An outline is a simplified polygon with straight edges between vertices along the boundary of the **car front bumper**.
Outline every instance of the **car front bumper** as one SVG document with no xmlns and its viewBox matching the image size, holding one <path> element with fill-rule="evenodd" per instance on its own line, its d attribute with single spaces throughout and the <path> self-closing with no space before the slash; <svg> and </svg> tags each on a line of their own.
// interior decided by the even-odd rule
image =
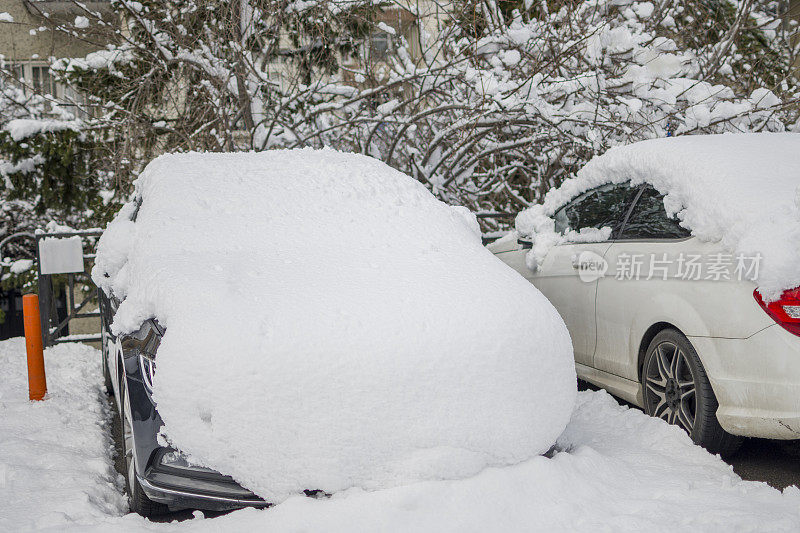
<svg viewBox="0 0 800 533">
<path fill-rule="evenodd" d="M 200 509 L 212 511 L 222 511 L 250 507 L 264 508 L 270 506 L 267 502 L 242 487 L 226 476 L 219 475 L 216 480 L 209 476 L 194 477 L 154 471 L 150 468 L 146 476 L 137 476 L 142 489 L 151 500 L 167 505 L 171 510 L 194 509 Z"/>
<path fill-rule="evenodd" d="M 688 337 L 700 356 L 719 404 L 717 415 L 720 425 L 730 433 L 743 436 L 778 439 L 800 439 L 800 339 L 777 325 L 772 325 L 745 339 L 736 339 L 701 337 Z"/>
</svg>

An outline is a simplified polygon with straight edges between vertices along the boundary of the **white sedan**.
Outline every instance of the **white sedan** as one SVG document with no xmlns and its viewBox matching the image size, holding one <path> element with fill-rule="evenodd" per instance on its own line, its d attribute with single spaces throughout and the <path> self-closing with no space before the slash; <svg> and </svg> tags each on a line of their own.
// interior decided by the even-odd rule
<svg viewBox="0 0 800 533">
<path fill-rule="evenodd" d="M 574 178 L 548 194 L 543 204 L 517 218 L 517 231 L 489 245 L 491 251 L 535 285 L 560 312 L 571 334 L 578 377 L 687 430 L 695 442 L 716 453 L 729 454 L 736 450 L 743 436 L 785 439 L 800 439 L 800 290 L 794 284 L 767 298 L 760 293 L 761 280 L 772 285 L 795 279 L 800 266 L 795 260 L 800 214 L 800 176 L 795 150 L 786 155 L 796 161 L 782 166 L 769 159 L 788 147 L 798 148 L 799 135 L 694 137 L 692 141 L 659 139 L 620 149 L 594 160 Z M 789 253 L 770 240 L 778 231 Z M 747 184 L 759 167 L 764 170 L 757 183 Z"/>
</svg>

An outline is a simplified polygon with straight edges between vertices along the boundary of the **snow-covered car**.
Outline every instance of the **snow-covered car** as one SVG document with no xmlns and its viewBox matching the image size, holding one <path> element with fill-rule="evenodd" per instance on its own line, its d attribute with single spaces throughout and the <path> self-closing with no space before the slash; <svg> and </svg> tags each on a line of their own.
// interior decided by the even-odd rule
<svg viewBox="0 0 800 533">
<path fill-rule="evenodd" d="M 370 157 L 327 150 L 305 150 L 228 154 L 176 154 L 161 157 L 149 164 L 137 181 L 133 199 L 123 207 L 101 237 L 92 276 L 99 289 L 102 308 L 104 367 L 122 419 L 131 509 L 146 515 L 183 507 L 215 509 L 277 503 L 305 491 L 337 492 L 351 488 L 379 489 L 425 480 L 470 477 L 488 466 L 513 465 L 549 450 L 568 423 L 577 393 L 569 334 L 560 316 L 544 296 L 484 248 L 476 218 L 465 209 L 440 203 L 422 184 Z"/>
<path fill-rule="evenodd" d="M 596 385 L 656 416 L 685 429 L 695 441 L 713 452 L 732 453 L 744 436 L 786 439 L 800 439 L 800 173 L 800 134 L 748 134 L 658 139 L 615 148 L 589 162 L 581 171 L 547 194 L 542 203 L 519 213 L 515 230 L 488 247 L 543 292 L 563 316 L 572 338 L 578 378 Z"/>
</svg>

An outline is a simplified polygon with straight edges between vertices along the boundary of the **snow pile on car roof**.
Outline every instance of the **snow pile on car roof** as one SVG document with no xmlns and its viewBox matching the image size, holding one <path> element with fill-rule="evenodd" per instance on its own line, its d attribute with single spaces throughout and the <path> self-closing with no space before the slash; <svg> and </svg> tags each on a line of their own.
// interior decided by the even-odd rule
<svg viewBox="0 0 800 533">
<path fill-rule="evenodd" d="M 167 329 L 155 360 L 154 398 L 165 425 L 165 436 L 194 460 L 225 473 L 268 500 L 280 501 L 307 488 L 334 492 L 354 486 L 375 490 L 418 480 L 459 478 L 475 474 L 486 466 L 514 464 L 548 450 L 569 421 L 575 398 L 575 374 L 569 335 L 558 313 L 536 289 L 482 246 L 474 215 L 439 202 L 420 183 L 374 159 L 328 150 L 301 150 L 240 154 L 187 154 L 163 156 L 151 163 L 137 181 L 135 196 L 142 200 L 133 224 L 134 204 L 126 205 L 101 238 L 93 278 L 101 288 L 123 298 L 112 327 L 116 333 L 132 332 L 147 317 L 154 317 Z"/>
<path fill-rule="evenodd" d="M 691 230 L 693 235 L 704 241 L 720 242 L 734 253 L 750 256 L 762 254 L 761 271 L 757 281 L 761 294 L 768 299 L 776 299 L 784 290 L 800 286 L 800 140 L 800 133 L 760 133 L 755 134 L 698 135 L 648 140 L 611 149 L 603 155 L 593 159 L 571 179 L 549 192 L 542 203 L 519 213 L 515 227 L 521 234 L 534 236 L 534 246 L 529 255 L 529 266 L 533 267 L 543 259 L 548 247 L 557 241 L 552 216 L 558 209 L 583 192 L 607 183 L 620 183 L 630 180 L 632 185 L 650 183 L 663 195 L 666 210 L 680 219 L 681 225 Z"/>
</svg>

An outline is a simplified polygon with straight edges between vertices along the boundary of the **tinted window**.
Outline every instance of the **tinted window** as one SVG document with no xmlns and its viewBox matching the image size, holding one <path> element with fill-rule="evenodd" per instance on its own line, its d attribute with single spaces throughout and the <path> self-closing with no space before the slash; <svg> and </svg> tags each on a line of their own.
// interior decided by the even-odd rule
<svg viewBox="0 0 800 533">
<path fill-rule="evenodd" d="M 620 238 L 627 239 L 681 238 L 690 237 L 690 231 L 680 226 L 677 218 L 669 217 L 666 212 L 663 200 L 664 196 L 649 185 L 644 189 L 640 198 L 637 202 L 627 222 Z"/>
<path fill-rule="evenodd" d="M 638 189 L 630 187 L 628 183 L 615 185 L 606 185 L 587 192 L 577 198 L 562 208 L 554 214 L 556 232 L 564 233 L 567 229 L 578 230 L 585 228 L 601 228 L 609 225 L 612 229 L 612 238 L 616 237 L 629 208 L 636 196 Z"/>
</svg>

